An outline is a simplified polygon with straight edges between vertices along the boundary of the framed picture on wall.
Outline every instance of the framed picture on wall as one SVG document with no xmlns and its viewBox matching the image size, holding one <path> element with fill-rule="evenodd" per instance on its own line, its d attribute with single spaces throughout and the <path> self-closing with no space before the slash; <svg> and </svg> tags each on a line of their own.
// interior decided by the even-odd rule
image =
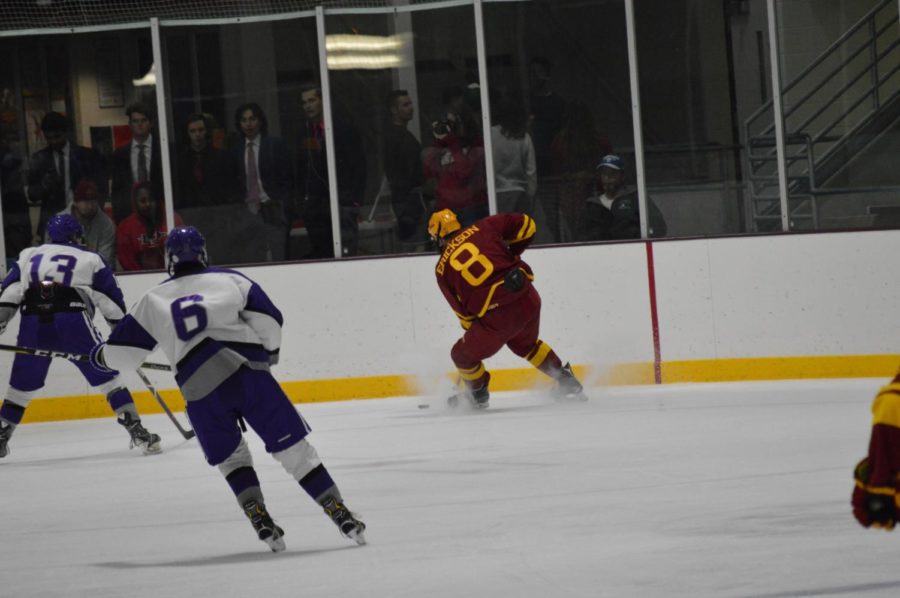
<svg viewBox="0 0 900 598">
<path fill-rule="evenodd" d="M 114 38 L 101 38 L 95 41 L 96 74 L 98 89 L 98 102 L 100 108 L 110 108 L 123 107 L 125 103 L 125 96 L 121 65 L 121 55 L 119 39 Z"/>
</svg>

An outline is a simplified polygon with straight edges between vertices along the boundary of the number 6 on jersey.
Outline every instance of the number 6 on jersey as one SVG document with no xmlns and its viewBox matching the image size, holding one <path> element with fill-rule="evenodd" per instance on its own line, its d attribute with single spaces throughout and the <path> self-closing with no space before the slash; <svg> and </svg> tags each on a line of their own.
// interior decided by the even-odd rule
<svg viewBox="0 0 900 598">
<path fill-rule="evenodd" d="M 206 310 L 201 304 L 203 300 L 203 295 L 195 294 L 179 298 L 172 303 L 170 309 L 177 335 L 183 341 L 188 341 L 205 329 L 207 326 L 208 320 Z"/>
</svg>

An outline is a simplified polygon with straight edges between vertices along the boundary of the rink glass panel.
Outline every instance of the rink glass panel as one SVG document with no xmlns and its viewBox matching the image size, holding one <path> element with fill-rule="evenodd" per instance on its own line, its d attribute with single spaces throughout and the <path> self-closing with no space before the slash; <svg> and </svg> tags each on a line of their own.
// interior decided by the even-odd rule
<svg viewBox="0 0 900 598">
<path fill-rule="evenodd" d="M 582 229 L 585 199 L 595 191 L 597 183 L 596 165 L 607 152 L 614 151 L 625 157 L 633 153 L 634 148 L 624 6 L 621 0 L 572 1 L 540 0 L 533 2 L 492 2 L 483 4 L 491 101 L 492 127 L 505 121 L 504 111 L 526 109 L 527 131 L 535 150 L 538 182 L 536 196 L 524 199 L 538 223 L 538 243 L 582 241 L 589 232 Z M 495 162 L 500 162 L 502 151 L 494 149 Z M 506 208 L 522 208 L 520 202 Z"/>
<path fill-rule="evenodd" d="M 0 39 L 0 50 L 6 58 L 0 68 L 0 163 L 2 167 L 2 195 L 5 249 L 8 267 L 20 251 L 31 243 L 33 224 L 26 200 L 30 169 L 37 163 L 31 157 L 48 146 L 40 128 L 41 120 L 49 110 L 64 114 L 71 121 L 67 139 L 74 145 L 91 148 L 97 152 L 107 177 L 96 180 L 101 208 L 111 215 L 110 196 L 113 152 L 129 143 L 131 135 L 125 110 L 128 105 L 137 102 L 145 104 L 155 125 L 160 121 L 153 87 L 134 84 L 151 70 L 153 59 L 149 28 L 131 28 L 109 31 L 63 35 L 38 35 Z M 158 131 L 153 129 L 155 143 L 159 143 Z"/>
<path fill-rule="evenodd" d="M 315 18 L 311 17 L 202 27 L 163 27 L 167 95 L 171 98 L 169 120 L 172 143 L 171 165 L 176 211 L 184 222 L 197 227 L 207 237 L 211 262 L 217 266 L 302 259 L 306 256 L 305 232 L 298 204 L 297 169 L 299 134 L 305 122 L 300 107 L 300 87 L 317 80 L 318 56 Z M 265 119 L 270 146 L 255 149 L 265 193 L 281 203 L 269 212 L 253 215 L 247 207 L 243 173 L 246 161 L 244 138 L 239 122 L 238 108 L 249 103 L 257 103 Z M 220 159 L 208 158 L 209 172 L 199 175 L 193 170 L 198 157 L 190 152 L 189 117 L 198 114 L 205 116 L 210 143 Z M 267 190 L 265 180 L 277 181 Z"/>
<path fill-rule="evenodd" d="M 332 105 L 335 121 L 355 128 L 362 145 L 365 164 L 365 184 L 360 197 L 358 255 L 377 255 L 428 251 L 427 219 L 433 210 L 446 171 L 436 171 L 425 164 L 442 150 L 433 132 L 433 122 L 445 120 L 448 112 L 464 112 L 468 140 L 474 173 L 468 182 L 473 194 L 481 194 L 486 207 L 485 166 L 481 137 L 481 105 L 477 87 L 467 87 L 477 76 L 475 29 L 472 6 L 457 7 L 389 13 L 328 15 L 326 25 Z M 410 181 L 420 180 L 399 197 L 386 175 L 386 152 L 390 152 L 391 111 L 388 96 L 392 90 L 405 90 L 412 103 L 413 115 L 404 127 L 420 146 L 419 164 L 410 161 Z M 456 88 L 464 95 L 462 108 L 444 105 L 444 94 L 449 88 Z M 336 141 L 336 151 L 345 150 Z M 409 221 L 401 223 L 405 213 Z"/>
</svg>

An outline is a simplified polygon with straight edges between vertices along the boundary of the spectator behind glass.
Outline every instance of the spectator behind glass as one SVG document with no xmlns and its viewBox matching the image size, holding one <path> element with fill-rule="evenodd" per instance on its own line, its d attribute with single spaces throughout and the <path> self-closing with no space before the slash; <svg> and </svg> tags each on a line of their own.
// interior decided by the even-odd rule
<svg viewBox="0 0 900 598">
<path fill-rule="evenodd" d="M 553 89 L 551 76 L 552 66 L 549 60 L 544 57 L 539 56 L 533 58 L 529 64 L 529 97 L 533 143 L 535 147 L 537 169 L 543 176 L 555 174 L 552 169 L 550 148 L 553 140 L 562 127 L 562 122 L 565 105 L 565 101 L 556 94 Z"/>
<path fill-rule="evenodd" d="M 525 213 L 534 218 L 533 201 L 537 188 L 537 174 L 533 143 L 531 137 L 527 132 L 527 115 L 523 104 L 507 96 L 497 104 L 494 119 L 496 123 L 491 129 L 492 149 L 493 153 L 498 212 L 516 212 Z M 538 221 L 538 229 L 544 223 Z"/>
<path fill-rule="evenodd" d="M 258 103 L 247 103 L 238 107 L 235 113 L 235 124 L 242 137 L 232 150 L 232 156 L 238 167 L 238 190 L 245 203 L 247 210 L 244 215 L 247 227 L 242 237 L 247 241 L 241 262 L 284 261 L 287 257 L 287 245 L 289 233 L 289 221 L 293 218 L 294 180 L 289 153 L 283 139 L 268 135 L 268 120 Z"/>
<path fill-rule="evenodd" d="M 310 258 L 325 258 L 334 257 L 334 243 L 331 225 L 331 213 L 324 129 L 324 119 L 321 89 L 314 85 L 308 85 L 301 93 L 302 108 L 305 116 L 305 126 L 301 134 L 299 153 L 299 177 L 303 219 L 308 232 L 311 246 Z M 342 251 L 343 256 L 352 256 L 357 254 L 359 206 L 363 205 L 366 181 L 366 157 L 359 131 L 342 116 L 335 114 L 333 118 L 333 133 Z"/>
<path fill-rule="evenodd" d="M 174 205 L 176 209 L 202 207 L 209 207 L 239 201 L 237 170 L 230 154 L 218 148 L 212 146 L 210 139 L 212 129 L 211 122 L 205 115 L 195 113 L 188 117 L 186 125 L 188 144 L 179 154 L 177 161 L 177 191 Z"/>
<path fill-rule="evenodd" d="M 112 181 L 111 201 L 114 221 L 119 224 L 132 213 L 132 189 L 138 182 L 149 182 L 155 198 L 163 198 L 163 188 L 160 147 L 158 141 L 152 133 L 153 125 L 153 114 L 147 106 L 137 103 L 125 108 L 132 139 L 129 144 L 114 151 L 112 159 L 111 177 Z"/>
<path fill-rule="evenodd" d="M 83 232 L 83 244 L 86 248 L 99 254 L 111 268 L 115 266 L 116 227 L 112 221 L 100 208 L 99 195 L 96 184 L 92 181 L 83 178 L 75 188 L 74 201 L 69 213 L 81 224 Z"/>
<path fill-rule="evenodd" d="M 48 112 L 41 121 L 41 129 L 48 146 L 32 155 L 28 180 L 28 195 L 30 204 L 40 206 L 40 215 L 33 244 L 40 244 L 46 222 L 54 214 L 69 210 L 72 204 L 76 185 L 81 179 L 88 179 L 94 182 L 98 190 L 106 190 L 106 175 L 102 159 L 99 154 L 92 149 L 73 144 L 68 140 L 69 121 L 66 116 L 56 112 Z"/>
<path fill-rule="evenodd" d="M 474 140 L 482 137 L 482 133 L 480 113 L 480 95 L 478 91 L 477 81 L 475 81 L 474 95 L 470 88 L 465 88 L 458 86 L 448 86 L 442 92 L 442 102 L 444 115 L 454 115 L 461 123 L 470 138 Z"/>
<path fill-rule="evenodd" d="M 424 207 L 421 188 L 424 182 L 421 158 L 421 145 L 414 135 L 407 130 L 408 123 L 413 119 L 415 110 L 411 99 L 406 90 L 394 90 L 388 95 L 387 102 L 391 120 L 386 130 L 383 142 L 383 156 L 385 175 L 390 187 L 392 207 L 397 220 L 399 241 L 415 240 L 417 234 L 421 237 L 425 233 L 424 218 Z"/>
<path fill-rule="evenodd" d="M 559 239 L 564 242 L 573 240 L 575 236 L 575 228 L 582 215 L 585 197 L 593 190 L 596 174 L 596 157 L 612 153 L 612 148 L 607 138 L 597 132 L 593 116 L 587 104 L 579 101 L 574 101 L 566 104 L 562 128 L 554 138 L 551 147 L 553 170 L 558 176 L 557 194 Z"/>
<path fill-rule="evenodd" d="M 25 192 L 22 164 L 23 160 L 15 155 L 11 150 L 10 144 L 6 140 L 0 139 L 0 196 L 2 200 L 3 233 L 8 267 L 12 266 L 20 252 L 31 245 L 32 237 L 28 203 Z"/>
<path fill-rule="evenodd" d="M 153 194 L 153 186 L 149 181 L 135 184 L 132 195 L 133 212 L 118 225 L 116 232 L 118 262 L 123 270 L 132 271 L 165 269 L 164 251 L 168 228 L 165 219 L 164 206 Z M 175 227 L 183 226 L 180 216 L 175 213 Z"/>
<path fill-rule="evenodd" d="M 423 151 L 423 165 L 425 176 L 436 179 L 435 194 L 435 210 L 449 209 L 454 212 L 463 228 L 488 215 L 486 180 L 484 153 L 480 138 L 469 139 L 463 120 L 451 112 L 441 119 L 432 123 L 433 145 Z"/>
<path fill-rule="evenodd" d="M 585 200 L 585 216 L 581 219 L 583 226 L 578 240 L 604 240 L 640 238 L 640 220 L 637 188 L 624 185 L 625 175 L 625 163 L 618 155 L 605 155 L 597 166 L 597 175 L 604 191 L 601 195 L 597 190 Z M 666 233 L 666 225 L 662 214 L 649 196 L 646 202 L 649 210 L 648 232 L 650 237 L 663 237 Z"/>
</svg>

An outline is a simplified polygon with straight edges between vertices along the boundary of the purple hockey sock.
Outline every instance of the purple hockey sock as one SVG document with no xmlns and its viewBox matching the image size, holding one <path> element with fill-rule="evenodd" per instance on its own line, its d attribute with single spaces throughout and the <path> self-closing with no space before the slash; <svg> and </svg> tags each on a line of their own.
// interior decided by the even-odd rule
<svg viewBox="0 0 900 598">
<path fill-rule="evenodd" d="M 118 412 L 123 407 L 129 404 L 133 404 L 133 399 L 129 391 L 125 388 L 118 388 L 107 394 L 107 401 L 114 412 Z"/>
<path fill-rule="evenodd" d="M 245 466 L 234 470 L 226 476 L 226 480 L 230 486 L 233 492 L 240 502 L 249 495 L 258 495 L 261 502 L 261 492 L 259 488 L 260 484 L 256 473 L 253 467 Z"/>
<path fill-rule="evenodd" d="M 340 501 L 340 495 L 333 480 L 324 465 L 321 464 L 317 466 L 299 481 L 300 486 L 317 502 L 318 502 L 327 495 L 333 495 Z"/>
<path fill-rule="evenodd" d="M 21 421 L 24 415 L 25 407 L 12 402 L 8 400 L 5 400 L 0 408 L 0 418 L 8 422 L 13 425 L 18 425 Z"/>
</svg>

